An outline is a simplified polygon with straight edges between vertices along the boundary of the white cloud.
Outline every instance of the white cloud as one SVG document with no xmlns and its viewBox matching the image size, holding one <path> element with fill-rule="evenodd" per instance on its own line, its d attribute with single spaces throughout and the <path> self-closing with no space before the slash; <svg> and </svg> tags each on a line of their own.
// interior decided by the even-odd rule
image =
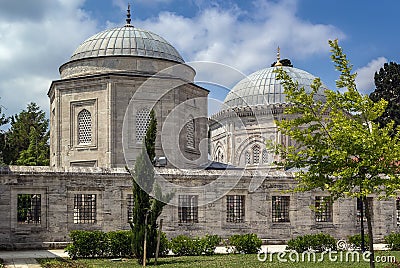
<svg viewBox="0 0 400 268">
<path fill-rule="evenodd" d="M 135 21 L 134 25 L 150 30 L 162 36 L 174 45 L 187 61 L 213 61 L 231 66 L 247 74 L 261 68 L 268 67 L 275 59 L 275 52 L 278 45 L 282 48 L 282 57 L 306 58 L 319 53 L 328 53 L 327 40 L 338 37 L 343 39 L 344 35 L 341 31 L 330 25 L 316 25 L 296 17 L 297 4 L 295 0 L 274 1 L 270 0 L 257 0 L 254 10 L 240 10 L 236 4 L 208 4 L 199 9 L 197 15 L 189 18 L 169 12 L 162 12 L 156 17 L 141 21 Z M 82 9 L 85 0 L 36 0 L 35 4 L 21 0 L 0 1 L 0 105 L 6 106 L 8 115 L 17 113 L 26 107 L 26 103 L 32 100 L 44 105 L 43 109 L 48 110 L 48 99 L 46 94 L 51 81 L 59 78 L 58 67 L 67 61 L 77 46 L 90 36 L 99 31 L 96 20 Z M 221 73 L 214 72 L 209 76 L 210 70 L 201 75 L 200 70 L 199 77 L 203 80 L 217 80 Z M 227 80 L 237 79 L 237 75 L 225 74 L 221 81 L 228 86 Z M 113 0 L 113 4 L 125 10 L 126 2 L 119 0 Z M 165 2 L 170 0 L 155 0 Z M 107 23 L 111 26 L 112 22 Z"/>
<path fill-rule="evenodd" d="M 221 9 L 213 7 L 200 11 L 195 17 L 189 18 L 169 12 L 161 12 L 158 17 L 136 22 L 134 24 L 159 34 L 172 43 L 187 61 L 212 61 L 228 65 L 238 69 L 248 74 L 261 68 L 269 67 L 271 63 L 275 61 L 277 45 L 281 46 L 282 58 L 295 58 L 300 59 L 310 57 L 316 54 L 329 53 L 329 47 L 326 40 L 337 38 L 344 39 L 346 35 L 338 29 L 331 25 L 313 24 L 296 16 L 297 2 L 292 0 L 278 1 L 259 0 L 254 4 L 258 6 L 255 14 L 250 15 L 235 6 L 231 9 Z"/>
<path fill-rule="evenodd" d="M 39 0 L 30 8 L 25 1 L 17 0 L 15 1 L 0 1 L 0 13 L 12 13 L 8 16 L 0 16 L 0 104 L 6 107 L 8 115 L 17 113 L 26 108 L 26 104 L 32 101 L 37 102 L 43 110 L 48 111 L 49 102 L 47 94 L 51 81 L 59 78 L 58 67 L 67 61 L 74 50 L 81 42 L 97 31 L 95 21 L 89 18 L 87 14 L 82 10 L 83 0 Z M 41 6 L 39 14 L 32 14 L 28 11 L 25 17 L 18 13 L 26 8 L 36 9 L 35 5 Z"/>
<path fill-rule="evenodd" d="M 375 88 L 374 79 L 374 75 L 376 71 L 380 71 L 378 70 L 383 67 L 384 63 L 388 62 L 388 60 L 384 57 L 380 57 L 371 61 L 365 66 L 360 68 L 355 71 L 357 74 L 356 80 L 356 84 L 358 89 L 361 93 L 367 94 L 371 93 L 374 89 Z"/>
</svg>

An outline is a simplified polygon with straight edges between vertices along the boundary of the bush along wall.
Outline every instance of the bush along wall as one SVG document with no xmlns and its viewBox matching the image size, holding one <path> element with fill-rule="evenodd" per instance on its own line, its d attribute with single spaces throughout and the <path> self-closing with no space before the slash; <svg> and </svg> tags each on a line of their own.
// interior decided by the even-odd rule
<svg viewBox="0 0 400 268">
<path fill-rule="evenodd" d="M 349 236 L 347 240 L 348 240 L 348 244 L 349 244 L 351 248 L 359 250 L 361 249 L 361 234 L 355 234 L 357 235 Z M 364 239 L 364 248 L 367 250 L 369 250 L 369 236 L 365 234 Z"/>
<path fill-rule="evenodd" d="M 72 243 L 67 246 L 65 250 L 72 259 L 81 258 L 87 258 L 128 257 L 132 257 L 132 250 L 131 243 L 133 236 L 132 231 L 114 231 L 106 233 L 99 231 L 87 231 L 78 230 L 69 232 Z M 165 233 L 161 233 L 159 256 L 161 257 L 167 255 L 169 251 L 169 242 Z"/>
<path fill-rule="evenodd" d="M 387 246 L 389 250 L 398 251 L 400 250 L 400 233 L 394 233 L 394 232 L 388 235 L 384 236 L 384 240 L 387 245 Z"/>
<path fill-rule="evenodd" d="M 235 253 L 249 254 L 253 254 L 258 253 L 261 249 L 262 240 L 258 238 L 256 234 L 245 234 L 243 235 L 232 235 L 229 239 L 229 243 L 233 248 Z"/>
<path fill-rule="evenodd" d="M 330 250 L 337 250 L 336 240 L 329 234 L 320 233 L 318 234 L 310 234 L 297 237 L 288 241 L 287 250 L 294 250 L 300 253 L 306 251 L 313 251 L 320 252 Z"/>
<path fill-rule="evenodd" d="M 211 255 L 215 254 L 215 250 L 219 243 L 220 243 L 221 239 L 218 235 L 206 235 L 205 237 L 201 238 L 196 237 L 192 238 L 188 236 L 183 235 L 179 235 L 176 237 L 171 239 L 170 246 L 173 253 L 178 256 L 192 256 L 207 255 Z"/>
</svg>

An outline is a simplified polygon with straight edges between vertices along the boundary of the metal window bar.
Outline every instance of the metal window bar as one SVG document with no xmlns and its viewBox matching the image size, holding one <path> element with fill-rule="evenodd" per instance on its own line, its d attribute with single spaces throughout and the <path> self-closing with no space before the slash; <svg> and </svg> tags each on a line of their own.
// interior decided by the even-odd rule
<svg viewBox="0 0 400 268">
<path fill-rule="evenodd" d="M 41 223 L 41 195 L 39 194 L 18 194 L 17 199 L 17 222 L 21 224 L 35 224 L 37 225 Z"/>
<path fill-rule="evenodd" d="M 226 221 L 228 222 L 232 222 L 236 223 L 240 222 L 244 222 L 245 212 L 245 196 L 243 195 L 227 195 L 227 217 Z"/>
<path fill-rule="evenodd" d="M 178 211 L 179 223 L 198 223 L 198 196 L 196 195 L 179 195 L 178 198 L 179 205 L 178 207 Z"/>
<path fill-rule="evenodd" d="M 326 197 L 318 196 L 316 197 L 315 198 L 315 210 L 316 208 L 315 217 L 315 221 L 318 222 L 332 222 L 332 204 L 331 200 Z"/>
<path fill-rule="evenodd" d="M 132 194 L 128 194 L 127 199 L 127 220 L 128 222 L 132 222 L 133 220 L 133 211 L 134 201 L 133 196 Z"/>
<path fill-rule="evenodd" d="M 288 196 L 273 196 L 272 199 L 272 222 L 288 222 L 290 221 L 289 217 L 289 213 L 290 197 Z"/>
<path fill-rule="evenodd" d="M 76 194 L 74 197 L 74 223 L 78 223 L 76 224 L 83 223 L 85 224 L 90 223 L 96 223 L 96 195 L 94 194 Z"/>
</svg>

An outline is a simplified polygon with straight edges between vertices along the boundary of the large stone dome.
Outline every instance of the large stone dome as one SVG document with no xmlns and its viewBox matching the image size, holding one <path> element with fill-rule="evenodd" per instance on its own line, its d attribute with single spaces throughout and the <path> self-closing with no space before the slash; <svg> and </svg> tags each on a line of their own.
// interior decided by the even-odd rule
<svg viewBox="0 0 400 268">
<path fill-rule="evenodd" d="M 303 70 L 292 67 L 283 66 L 281 67 L 273 67 L 262 69 L 251 74 L 237 83 L 228 94 L 223 103 L 228 107 L 235 107 L 252 106 L 274 104 L 282 104 L 286 103 L 286 100 L 283 87 L 280 82 L 276 77 L 278 75 L 274 71 L 278 68 L 283 68 L 293 80 L 298 81 L 300 87 L 304 87 L 307 92 L 311 92 L 311 84 L 316 77 Z M 324 91 L 328 88 L 324 85 L 322 85 L 321 89 L 315 97 L 318 100 L 324 100 L 325 98 Z"/>
<path fill-rule="evenodd" d="M 134 56 L 156 58 L 169 60 L 181 63 L 185 63 L 182 57 L 174 47 L 163 38 L 156 34 L 149 31 L 134 27 L 131 25 L 124 25 L 126 26 L 106 30 L 92 36 L 83 42 L 75 51 L 71 57 L 71 61 L 74 60 L 89 58 L 107 56 Z"/>
</svg>

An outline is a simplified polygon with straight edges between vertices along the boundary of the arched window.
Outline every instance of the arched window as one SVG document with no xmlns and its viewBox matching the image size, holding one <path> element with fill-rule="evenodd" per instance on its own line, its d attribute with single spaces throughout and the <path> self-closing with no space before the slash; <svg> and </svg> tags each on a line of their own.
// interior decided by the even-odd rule
<svg viewBox="0 0 400 268">
<path fill-rule="evenodd" d="M 245 153 L 245 163 L 247 164 L 251 164 L 251 158 L 250 153 L 251 152 L 247 151 Z"/>
<path fill-rule="evenodd" d="M 146 134 L 150 119 L 150 111 L 148 108 L 144 108 L 140 110 L 139 110 L 136 115 L 136 139 L 138 143 L 142 143 L 144 138 Z"/>
<path fill-rule="evenodd" d="M 224 162 L 224 155 L 221 148 L 218 148 L 216 155 L 216 159 L 214 159 L 218 162 Z"/>
<path fill-rule="evenodd" d="M 78 144 L 91 144 L 92 142 L 92 121 L 91 114 L 88 110 L 84 109 L 83 110 L 79 112 L 77 120 L 78 124 Z"/>
<path fill-rule="evenodd" d="M 195 137 L 194 132 L 195 134 L 195 128 L 194 119 L 192 118 L 187 122 L 186 127 L 186 137 L 187 147 L 191 148 L 195 148 Z"/>
<path fill-rule="evenodd" d="M 258 145 L 254 145 L 252 149 L 253 153 L 253 164 L 258 164 L 260 159 L 260 147 Z"/>
<path fill-rule="evenodd" d="M 268 153 L 266 149 L 263 149 L 262 154 L 262 163 L 264 164 L 268 163 Z"/>
</svg>

